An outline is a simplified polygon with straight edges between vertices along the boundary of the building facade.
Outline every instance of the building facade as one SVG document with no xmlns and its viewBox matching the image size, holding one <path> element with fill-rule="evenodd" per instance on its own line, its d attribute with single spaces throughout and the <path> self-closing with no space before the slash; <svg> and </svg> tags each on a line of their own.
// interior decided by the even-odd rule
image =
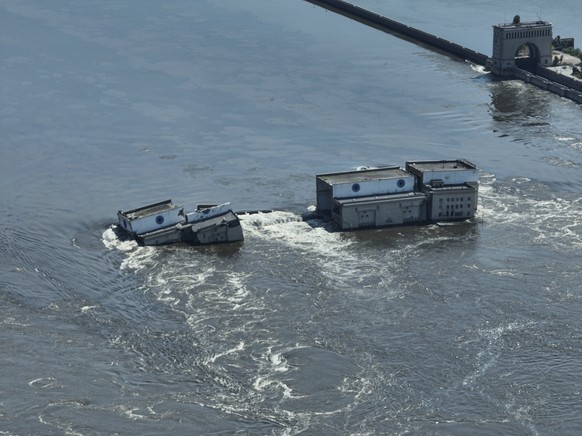
<svg viewBox="0 0 582 436">
<path fill-rule="evenodd" d="M 317 197 L 317 209 L 320 214 L 331 219 L 342 230 L 350 230 L 424 223 L 429 222 L 459 221 L 473 218 L 476 214 L 478 195 L 478 170 L 474 164 L 465 160 L 408 161 L 405 169 L 394 167 L 316 175 Z"/>
<path fill-rule="evenodd" d="M 512 23 L 493 26 L 493 52 L 487 66 L 495 74 L 501 76 L 511 75 L 512 71 L 516 66 L 523 69 L 532 70 L 539 66 L 548 67 L 552 65 L 552 24 L 546 21 L 522 22 L 517 15 Z"/>
</svg>

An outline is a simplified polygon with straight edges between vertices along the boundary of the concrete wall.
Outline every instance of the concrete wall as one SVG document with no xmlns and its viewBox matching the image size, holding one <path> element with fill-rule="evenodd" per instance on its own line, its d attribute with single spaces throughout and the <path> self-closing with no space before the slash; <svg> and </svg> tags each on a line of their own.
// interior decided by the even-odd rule
<svg viewBox="0 0 582 436">
<path fill-rule="evenodd" d="M 414 41 L 431 46 L 449 54 L 484 66 L 488 58 L 487 56 L 475 51 L 412 27 L 406 25 L 397 21 L 390 19 L 341 0 L 305 0 L 312 3 L 354 19 L 383 31 L 393 32 L 398 33 Z"/>
<path fill-rule="evenodd" d="M 433 180 L 442 180 L 445 185 L 461 185 L 467 183 L 473 183 L 478 181 L 479 175 L 479 171 L 476 169 L 472 169 L 468 170 L 445 170 L 423 171 L 420 182 L 421 182 L 421 186 L 429 183 Z"/>
<path fill-rule="evenodd" d="M 579 104 L 582 104 L 582 83 L 575 80 L 543 68 L 538 68 L 537 72 L 540 73 L 539 75 L 531 73 L 527 71 L 515 68 L 512 76 L 523 81 L 571 100 Z M 580 90 L 567 86 L 570 84 L 576 88 L 580 88 Z M 571 81 L 575 82 L 573 85 Z"/>
<path fill-rule="evenodd" d="M 573 78 L 556 72 L 555 71 L 539 67 L 541 68 L 537 68 L 535 74 L 560 84 L 577 91 L 582 93 L 582 81 Z"/>
<path fill-rule="evenodd" d="M 429 221 L 447 221 L 472 218 L 476 213 L 478 197 L 478 188 L 461 187 L 457 189 L 431 189 L 429 192 L 429 204 L 427 208 L 428 218 Z"/>
<path fill-rule="evenodd" d="M 451 55 L 488 67 L 495 74 L 504 77 L 514 77 L 519 78 L 549 91 L 570 99 L 582 105 L 582 85 L 579 81 L 555 74 L 550 70 L 544 69 L 539 75 L 549 80 L 544 81 L 537 78 L 530 78 L 526 80 L 526 76 L 522 75 L 517 68 L 505 70 L 500 66 L 495 66 L 486 55 L 475 51 L 391 19 L 382 16 L 344 1 L 340 0 L 305 0 L 311 3 L 341 14 L 383 31 L 399 34 L 413 41 L 433 47 Z M 549 81 L 555 82 L 570 88 L 565 90 L 555 86 L 550 87 Z"/>
<path fill-rule="evenodd" d="M 337 202 L 332 215 L 332 220 L 339 225 L 342 230 L 353 230 L 364 228 L 394 226 L 398 225 L 420 223 L 426 220 L 425 204 L 426 198 L 424 195 L 416 195 L 408 198 L 382 199 L 384 200 L 365 199 L 358 201 L 345 203 Z"/>
<path fill-rule="evenodd" d="M 316 178 L 316 208 L 319 213 L 327 214 L 331 211 L 333 195 L 333 191 L 331 186 L 318 178 Z"/>
<path fill-rule="evenodd" d="M 137 234 L 141 234 L 157 230 L 177 224 L 183 221 L 184 217 L 180 213 L 180 207 L 160 212 L 159 213 L 130 221 L 125 221 L 129 226 L 125 226 L 120 222 L 121 226 L 129 231 Z"/>
<path fill-rule="evenodd" d="M 410 176 L 397 179 L 371 180 L 354 182 L 352 181 L 345 183 L 336 184 L 332 186 L 333 198 L 353 198 L 396 193 L 411 192 L 414 188 L 414 176 L 410 175 Z"/>
<path fill-rule="evenodd" d="M 551 66 L 552 62 L 552 27 L 549 22 L 524 23 L 515 25 L 501 25 L 493 27 L 494 36 L 493 41 L 493 55 L 491 60 L 495 66 L 502 69 L 507 68 L 513 68 L 518 51 L 522 46 L 527 45 L 533 51 L 532 56 L 539 64 L 546 66 Z"/>
</svg>

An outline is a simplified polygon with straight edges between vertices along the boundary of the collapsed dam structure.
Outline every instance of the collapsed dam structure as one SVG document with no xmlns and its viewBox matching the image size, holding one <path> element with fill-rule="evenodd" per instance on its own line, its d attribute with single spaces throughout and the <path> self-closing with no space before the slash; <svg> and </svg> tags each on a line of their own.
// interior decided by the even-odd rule
<svg viewBox="0 0 582 436">
<path fill-rule="evenodd" d="M 512 23 L 493 26 L 493 53 L 492 57 L 386 17 L 342 0 L 305 0 L 311 3 L 377 29 L 457 58 L 486 67 L 495 76 L 504 79 L 518 79 L 582 104 L 582 81 L 566 75 L 555 72 L 548 68 L 553 65 L 552 54 L 552 24 L 546 21 L 522 22 L 517 15 Z"/>
</svg>

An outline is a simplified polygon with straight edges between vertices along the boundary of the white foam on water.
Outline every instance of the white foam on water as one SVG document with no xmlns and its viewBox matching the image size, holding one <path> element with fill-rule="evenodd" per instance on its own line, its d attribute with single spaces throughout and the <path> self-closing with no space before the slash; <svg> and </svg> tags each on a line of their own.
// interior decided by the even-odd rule
<svg viewBox="0 0 582 436">
<path fill-rule="evenodd" d="M 243 274 L 229 273 L 226 279 L 227 286 L 230 291 L 226 297 L 229 302 L 233 304 L 233 310 L 239 309 L 245 305 L 250 297 L 250 293 L 246 285 L 246 279 L 248 278 L 248 274 Z"/>
<path fill-rule="evenodd" d="M 489 74 L 489 71 L 484 66 L 475 64 L 471 62 L 468 62 L 470 66 L 471 69 L 476 72 L 484 75 Z"/>
<path fill-rule="evenodd" d="M 359 282 L 369 282 L 377 286 L 384 287 L 388 285 L 392 277 L 386 262 L 386 253 L 367 253 L 360 245 L 356 251 L 356 240 L 349 237 L 349 233 L 331 231 L 325 227 L 323 222 L 314 221 L 314 227 L 303 221 L 299 216 L 290 212 L 277 212 L 253 215 L 242 221 L 245 234 L 251 244 L 253 239 L 263 240 L 273 244 L 283 245 L 304 256 L 306 260 L 317 266 L 317 270 L 335 285 L 340 287 L 351 280 Z"/>
<path fill-rule="evenodd" d="M 555 139 L 562 142 L 568 142 L 575 141 L 576 139 L 575 137 L 563 136 L 556 136 Z"/>
<path fill-rule="evenodd" d="M 213 363 L 215 363 L 217 359 L 233 354 L 235 354 L 244 350 L 245 349 L 245 345 L 244 341 L 240 341 L 236 346 L 226 350 L 222 352 L 216 353 L 211 356 L 208 358 L 208 362 Z"/>
<path fill-rule="evenodd" d="M 259 392 L 269 389 L 279 391 L 282 398 L 299 398 L 302 396 L 295 396 L 292 390 L 280 377 L 291 369 L 287 361 L 284 356 L 285 353 L 295 349 L 304 348 L 299 346 L 279 348 L 279 351 L 274 351 L 275 345 L 267 346 L 264 352 L 254 359 L 258 366 L 257 375 L 253 383 L 253 388 Z"/>
<path fill-rule="evenodd" d="M 45 389 L 61 388 L 64 386 L 56 378 L 52 377 L 42 377 L 29 381 L 28 384 L 31 387 Z"/>
<path fill-rule="evenodd" d="M 286 359 L 283 356 L 282 352 L 274 352 L 273 354 L 272 348 L 269 348 L 268 356 L 268 360 L 271 364 L 274 372 L 280 373 L 282 372 L 286 372 L 290 369 Z"/>
<path fill-rule="evenodd" d="M 112 227 L 110 227 L 103 232 L 102 237 L 103 244 L 110 250 L 115 249 L 124 252 L 130 251 L 134 250 L 137 246 L 136 242 L 132 240 L 120 240 Z"/>
<path fill-rule="evenodd" d="M 264 419 L 278 423 L 284 433 L 295 434 L 307 428 L 316 416 L 329 417 L 349 412 L 365 401 L 374 389 L 374 382 L 364 374 L 345 378 L 335 387 L 345 400 L 329 410 L 325 404 L 310 411 L 295 410 L 296 400 L 314 396 L 312 392 L 297 392 L 295 368 L 286 360 L 287 353 L 307 347 L 300 344 L 290 345 L 282 344 L 266 325 L 272 311 L 264 292 L 253 285 L 256 272 L 242 272 L 229 268 L 229 262 L 223 263 L 214 255 L 186 249 L 168 249 L 157 247 L 140 247 L 133 242 L 118 241 L 114 233 L 105 231 L 104 243 L 109 249 L 120 251 L 124 257 L 120 269 L 132 272 L 145 272 L 144 292 L 152 293 L 160 301 L 184 315 L 187 326 L 195 335 L 198 348 L 205 351 L 195 360 L 213 386 L 213 396 L 205 402 L 208 407 L 251 419 L 258 414 Z M 338 286 L 343 282 L 381 284 L 387 254 L 377 258 L 363 258 L 367 250 L 353 249 L 357 242 L 341 233 L 330 232 L 322 227 L 311 227 L 295 214 L 284 212 L 253 215 L 243 220 L 246 241 L 251 257 L 256 243 L 274 252 L 291 251 L 306 262 L 316 265 L 316 270 Z M 142 410 L 129 407 L 119 411 L 133 421 L 147 418 Z M 323 392 L 322 399 L 331 392 Z M 259 274 L 270 275 L 269 270 Z"/>
<path fill-rule="evenodd" d="M 122 263 L 120 267 L 121 271 L 127 269 L 136 272 L 140 271 L 149 267 L 153 266 L 154 257 L 156 253 L 154 247 L 137 247 L 132 251 L 126 252 L 127 256 Z"/>
<path fill-rule="evenodd" d="M 203 265 L 199 262 L 192 260 L 190 262 L 177 260 L 167 259 L 167 263 L 163 265 L 158 270 L 152 271 L 153 275 L 150 278 L 149 284 L 158 287 L 184 289 L 192 289 L 203 285 L 216 273 L 216 268 L 210 265 Z"/>
<path fill-rule="evenodd" d="M 120 268 L 132 271 L 147 271 L 146 286 L 157 298 L 184 314 L 188 329 L 196 333 L 199 348 L 206 351 L 197 362 L 216 386 L 215 396 L 208 400 L 208 406 L 245 417 L 260 413 L 290 429 L 308 428 L 315 416 L 348 413 L 377 393 L 379 381 L 366 372 L 347 377 L 336 387 L 337 393 L 346 397 L 346 401 L 330 410 L 293 411 L 293 400 L 306 396 L 301 390 L 295 391 L 291 381 L 294 369 L 285 357 L 290 350 L 305 347 L 283 345 L 265 326 L 271 310 L 268 299 L 254 286 L 255 272 L 242 272 L 229 268 L 228 262 L 221 263 L 214 254 L 179 249 L 175 251 L 151 247 L 139 247 L 133 242 L 118 241 L 113 232 L 104 232 L 103 241 L 106 248 L 119 250 L 125 257 Z M 427 244 L 435 244 L 446 237 L 432 236 L 428 228 L 427 238 L 416 237 L 409 243 L 401 243 L 396 248 L 368 246 L 349 234 L 329 231 L 321 225 L 311 226 L 295 214 L 288 211 L 243 216 L 241 220 L 246 239 L 241 253 L 252 256 L 262 249 L 275 253 L 290 253 L 325 278 L 334 289 L 348 284 L 362 292 L 368 287 L 389 288 L 395 270 L 411 260 Z M 535 243 L 559 247 L 551 237 L 567 238 L 582 248 L 582 224 L 581 198 L 535 195 L 531 180 L 525 178 L 499 183 L 494 176 L 485 175 L 481 184 L 478 216 L 489 226 L 504 226 L 531 235 Z M 517 329 L 528 328 L 528 324 L 514 323 L 476 332 L 476 340 L 482 348 L 475 357 L 475 369 L 458 382 L 463 386 L 471 386 L 495 367 L 503 350 L 503 335 Z M 492 274 L 511 275 L 507 270 L 495 270 Z M 270 272 L 259 273 L 269 278 Z"/>
<path fill-rule="evenodd" d="M 106 248 L 110 250 L 117 250 L 125 254 L 125 257 L 121 264 L 120 269 L 123 270 L 132 270 L 136 272 L 148 267 L 152 267 L 151 262 L 155 254 L 155 251 L 153 247 L 140 247 L 135 240 L 120 240 L 111 226 L 102 235 L 102 241 Z"/>
<path fill-rule="evenodd" d="M 140 409 L 141 408 L 134 407 L 130 407 L 123 405 L 121 405 L 116 408 L 122 413 L 122 414 L 131 420 L 135 421 L 138 420 L 142 420 L 149 419 L 150 417 L 146 415 L 138 413 L 137 413 Z"/>
<path fill-rule="evenodd" d="M 549 196 L 538 191 L 539 186 L 529 178 L 515 178 L 499 185 L 494 178 L 490 178 L 480 185 L 480 193 L 478 213 L 478 219 L 488 226 L 505 226 L 512 227 L 514 232 L 521 232 L 523 242 L 547 246 L 557 250 L 565 249 L 578 251 L 582 249 L 582 197 L 578 196 L 568 198 L 553 193 Z"/>
<path fill-rule="evenodd" d="M 243 218 L 242 222 L 245 233 L 255 238 L 273 241 L 279 241 L 291 247 L 304 251 L 308 250 L 316 254 L 327 255 L 330 253 L 330 249 L 339 248 L 345 248 L 350 246 L 351 242 L 341 238 L 341 233 L 330 232 L 322 227 L 312 227 L 307 223 L 302 221 L 301 217 L 291 212 L 276 211 L 269 213 L 251 215 L 247 218 Z"/>
<path fill-rule="evenodd" d="M 486 374 L 496 364 L 499 357 L 504 351 L 503 337 L 510 333 L 532 329 L 537 325 L 533 322 L 513 322 L 491 328 L 480 329 L 476 332 L 476 336 L 464 342 L 475 342 L 482 345 L 480 350 L 475 357 L 476 369 L 462 380 L 462 385 L 469 386 L 473 384 L 480 378 Z"/>
<path fill-rule="evenodd" d="M 92 305 L 90 306 L 84 306 L 81 308 L 81 312 L 84 313 L 88 312 L 89 311 L 98 307 L 97 305 Z"/>
</svg>

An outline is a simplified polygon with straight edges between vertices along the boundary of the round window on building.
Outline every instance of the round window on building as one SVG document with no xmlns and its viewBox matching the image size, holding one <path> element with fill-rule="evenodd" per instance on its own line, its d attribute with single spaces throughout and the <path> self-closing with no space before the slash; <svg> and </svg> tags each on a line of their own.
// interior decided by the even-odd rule
<svg viewBox="0 0 582 436">
<path fill-rule="evenodd" d="M 360 185 L 358 183 L 354 183 L 352 186 L 352 191 L 355 192 L 359 192 L 360 190 Z"/>
<path fill-rule="evenodd" d="M 159 225 L 163 224 L 164 220 L 164 217 L 160 215 L 161 216 L 157 216 L 155 222 Z"/>
<path fill-rule="evenodd" d="M 406 183 L 404 179 L 399 179 L 397 182 L 397 186 L 400 188 L 403 188 L 404 187 Z"/>
</svg>

